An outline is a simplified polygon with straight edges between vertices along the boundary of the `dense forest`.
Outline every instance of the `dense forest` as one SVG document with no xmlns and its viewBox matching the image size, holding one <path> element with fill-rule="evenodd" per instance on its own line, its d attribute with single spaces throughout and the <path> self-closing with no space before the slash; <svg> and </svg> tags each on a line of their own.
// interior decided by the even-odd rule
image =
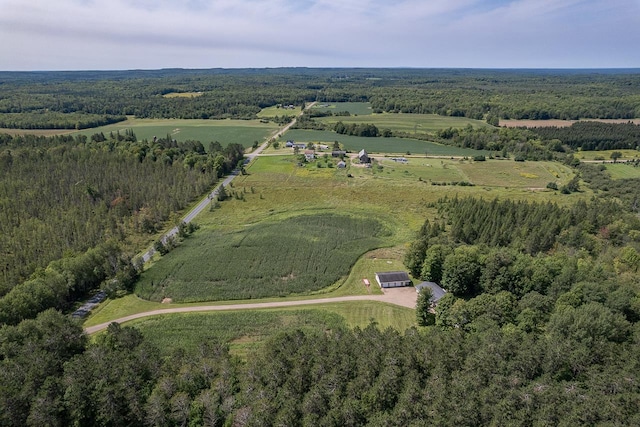
<svg viewBox="0 0 640 427">
<path fill-rule="evenodd" d="M 278 104 L 301 105 L 306 102 L 369 101 L 376 112 L 430 113 L 449 116 L 463 116 L 476 119 L 493 117 L 523 119 L 633 118 L 640 117 L 640 74 L 633 70 L 612 72 L 587 70 L 564 71 L 552 70 L 349 69 L 327 69 L 283 68 L 266 70 L 181 70 L 89 72 L 40 72 L 36 73 L 0 72 L 0 114 L 9 114 L 0 120 L 0 127 L 41 128 L 46 124 L 54 128 L 83 126 L 128 115 L 144 118 L 254 118 L 261 108 Z M 198 96 L 169 97 L 165 94 L 194 93 Z"/>
<path fill-rule="evenodd" d="M 585 151 L 601 150 L 634 149 L 640 148 L 640 126 L 633 123 L 605 123 L 589 121 L 577 122 L 568 127 L 541 127 L 531 128 L 530 131 L 535 133 L 545 140 L 559 140 L 573 149 L 579 149 Z"/>
<path fill-rule="evenodd" d="M 137 235 L 149 236 L 158 231 L 173 213 L 186 207 L 193 199 L 202 195 L 223 175 L 235 168 L 243 155 L 243 147 L 233 144 L 224 148 L 218 143 L 210 143 L 208 152 L 200 142 L 190 141 L 178 143 L 169 137 L 150 142 L 137 140 L 133 132 L 128 131 L 123 134 L 104 135 L 95 133 L 91 138 L 62 136 L 49 138 L 30 136 L 18 137 L 0 136 L 0 260 L 0 296 L 7 294 L 14 286 L 28 278 L 36 269 L 46 267 L 49 262 L 77 252 L 83 252 L 110 239 L 131 244 L 131 237 Z"/>
</svg>

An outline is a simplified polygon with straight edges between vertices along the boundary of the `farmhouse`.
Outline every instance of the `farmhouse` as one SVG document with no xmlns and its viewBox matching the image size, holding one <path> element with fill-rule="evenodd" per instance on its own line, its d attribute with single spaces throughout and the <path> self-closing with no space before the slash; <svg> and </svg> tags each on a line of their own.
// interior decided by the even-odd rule
<svg viewBox="0 0 640 427">
<path fill-rule="evenodd" d="M 290 140 L 288 140 L 285 145 L 286 147 L 291 148 L 294 146 L 294 141 Z"/>
<path fill-rule="evenodd" d="M 301 149 L 305 149 L 307 146 L 307 144 L 303 143 L 293 143 L 292 147 L 295 148 Z"/>
<path fill-rule="evenodd" d="M 361 164 L 362 163 L 370 163 L 371 161 L 371 160 L 367 152 L 363 149 L 358 153 L 358 158 Z"/>
<path fill-rule="evenodd" d="M 432 294 L 431 303 L 435 303 L 445 295 L 446 291 L 434 282 L 423 282 L 415 287 L 418 294 L 423 288 L 427 288 L 431 289 Z"/>
<path fill-rule="evenodd" d="M 305 150 L 304 154 L 307 161 L 313 160 L 315 157 L 315 152 L 312 150 Z"/>
<path fill-rule="evenodd" d="M 407 286 L 411 286 L 412 283 L 407 273 L 403 271 L 394 271 L 390 272 L 383 272 L 375 273 L 376 280 L 379 284 L 381 288 L 400 287 Z"/>
</svg>

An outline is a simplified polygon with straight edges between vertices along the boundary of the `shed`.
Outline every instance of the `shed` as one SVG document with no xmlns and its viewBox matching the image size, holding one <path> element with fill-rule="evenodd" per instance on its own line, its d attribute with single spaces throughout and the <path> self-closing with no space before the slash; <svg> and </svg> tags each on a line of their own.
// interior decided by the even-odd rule
<svg viewBox="0 0 640 427">
<path fill-rule="evenodd" d="M 410 280 L 408 273 L 401 271 L 392 271 L 390 272 L 383 272 L 375 273 L 376 280 L 379 284 L 381 288 L 412 286 L 411 278 Z"/>
<path fill-rule="evenodd" d="M 426 287 L 431 289 L 432 295 L 431 302 L 435 303 L 445 295 L 446 291 L 442 288 L 435 282 L 423 282 L 415 287 L 418 294 L 422 289 Z"/>
<path fill-rule="evenodd" d="M 343 161 L 341 161 L 337 163 L 337 168 L 346 168 L 346 163 Z"/>
<path fill-rule="evenodd" d="M 332 154 L 332 157 L 343 157 L 346 155 L 346 151 L 342 150 L 333 150 L 331 154 Z"/>
<path fill-rule="evenodd" d="M 358 158 L 361 164 L 362 163 L 370 163 L 371 161 L 371 160 L 367 152 L 363 149 L 358 153 Z"/>
</svg>

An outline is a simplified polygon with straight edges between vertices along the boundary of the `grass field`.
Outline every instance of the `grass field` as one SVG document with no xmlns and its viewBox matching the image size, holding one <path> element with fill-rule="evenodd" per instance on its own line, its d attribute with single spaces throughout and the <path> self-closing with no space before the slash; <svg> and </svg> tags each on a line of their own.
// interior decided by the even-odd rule
<svg viewBox="0 0 640 427">
<path fill-rule="evenodd" d="M 257 224 L 239 230 L 209 233 L 198 233 L 164 257 L 162 261 L 144 273 L 136 288 L 136 293 L 143 298 L 157 301 L 167 298 L 180 302 L 251 299 L 309 293 L 331 285 L 348 272 L 350 268 L 362 254 L 380 245 L 385 232 L 377 220 L 325 214 L 304 215 Z"/>
<path fill-rule="evenodd" d="M 359 116 L 352 116 L 346 117 L 336 116 L 317 118 L 316 120 L 326 123 L 337 123 L 339 120 L 346 124 L 357 123 L 371 123 L 377 126 L 380 130 L 389 129 L 395 132 L 404 132 L 412 134 L 432 134 L 439 130 L 450 128 L 463 128 L 469 125 L 476 127 L 490 127 L 487 123 L 483 121 L 470 119 L 462 117 L 457 117 L 441 116 L 433 114 L 399 114 L 384 113 L 380 114 L 374 114 L 363 117 Z"/>
<path fill-rule="evenodd" d="M 618 163 L 614 164 L 608 163 L 610 164 L 606 164 L 606 169 L 611 175 L 612 179 L 623 179 L 640 178 L 640 167 L 635 167 L 629 164 L 624 164 Z"/>
<path fill-rule="evenodd" d="M 619 150 L 613 150 L 591 151 L 580 151 L 574 155 L 581 160 L 600 160 L 611 161 L 611 154 L 616 151 L 622 154 L 618 161 L 631 160 L 640 158 L 640 151 L 636 150 L 628 149 L 623 149 Z"/>
<path fill-rule="evenodd" d="M 256 115 L 260 118 L 271 118 L 277 116 L 286 116 L 293 117 L 298 115 L 301 111 L 299 107 L 292 109 L 287 109 L 276 106 L 272 106 L 270 107 L 264 108 Z"/>
<path fill-rule="evenodd" d="M 241 357 L 276 333 L 296 329 L 324 332 L 349 327 L 365 327 L 373 321 L 382 329 L 394 328 L 402 332 L 415 324 L 415 314 L 413 310 L 377 302 L 364 301 L 355 303 L 339 303 L 319 305 L 312 309 L 301 309 L 297 308 L 207 313 L 185 313 L 156 316 L 126 323 L 126 326 L 132 326 L 140 330 L 151 343 L 156 345 L 165 356 L 178 348 L 190 352 L 197 350 L 200 345 L 209 342 L 221 342 L 229 344 L 232 353 Z"/>
<path fill-rule="evenodd" d="M 335 114 L 341 112 L 348 112 L 352 115 L 371 115 L 372 111 L 370 103 L 366 102 L 344 102 L 326 103 L 320 102 L 311 108 L 314 110 L 323 111 L 329 111 Z"/>
<path fill-rule="evenodd" d="M 162 95 L 165 98 L 192 98 L 201 96 L 204 93 L 200 92 L 173 92 Z"/>
<path fill-rule="evenodd" d="M 297 142 L 327 143 L 330 147 L 336 141 L 340 142 L 344 149 L 357 152 L 362 149 L 364 149 L 371 153 L 391 153 L 406 154 L 407 152 L 415 154 L 427 154 L 431 156 L 473 156 L 481 154 L 489 154 L 487 152 L 443 145 L 431 142 L 411 139 L 393 137 L 389 138 L 375 137 L 377 138 L 341 135 L 331 131 L 320 131 L 312 130 L 294 129 L 287 132 L 280 140 L 281 144 L 291 139 Z"/>
<path fill-rule="evenodd" d="M 83 134 L 89 137 L 93 134 L 103 132 L 106 136 L 110 133 L 119 131 L 123 134 L 126 129 L 132 129 L 139 140 L 145 139 L 152 140 L 154 136 L 161 137 L 168 135 L 179 141 L 192 140 L 200 140 L 206 148 L 209 142 L 218 141 L 222 144 L 239 143 L 246 147 L 251 146 L 255 140 L 261 142 L 277 129 L 277 125 L 270 123 L 262 123 L 258 120 L 200 120 L 156 119 L 129 119 L 123 122 L 106 126 L 74 132 L 74 134 Z"/>
</svg>

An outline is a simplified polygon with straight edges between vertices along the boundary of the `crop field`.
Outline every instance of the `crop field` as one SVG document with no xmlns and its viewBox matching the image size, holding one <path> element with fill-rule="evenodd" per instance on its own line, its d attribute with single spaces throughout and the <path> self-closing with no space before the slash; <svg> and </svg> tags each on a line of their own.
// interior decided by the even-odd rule
<svg viewBox="0 0 640 427">
<path fill-rule="evenodd" d="M 130 119 L 119 123 L 80 131 L 73 134 L 82 134 L 89 137 L 93 134 L 103 132 L 106 136 L 110 133 L 120 131 L 123 135 L 126 129 L 132 129 L 139 140 L 145 139 L 152 140 L 154 136 L 161 137 L 168 135 L 179 141 L 192 140 L 200 140 L 206 148 L 209 142 L 218 141 L 224 146 L 233 143 L 239 143 L 246 147 L 251 146 L 255 140 L 261 142 L 277 129 L 277 125 L 270 123 L 262 123 L 258 120 L 200 120 L 156 119 Z"/>
<path fill-rule="evenodd" d="M 357 152 L 364 149 L 371 153 L 391 153 L 406 154 L 407 152 L 415 154 L 423 154 L 427 153 L 430 156 L 473 156 L 481 154 L 488 154 L 488 152 L 443 145 L 432 142 L 403 138 L 362 137 L 345 135 L 341 135 L 331 131 L 323 131 L 298 129 L 294 129 L 287 132 L 280 140 L 281 144 L 288 140 L 293 140 L 297 142 L 327 143 L 330 147 L 336 140 L 347 150 Z"/>
<path fill-rule="evenodd" d="M 366 102 L 344 102 L 324 103 L 320 102 L 311 108 L 320 111 L 329 111 L 335 114 L 341 112 L 348 112 L 352 115 L 371 115 L 372 111 L 370 103 Z"/>
<path fill-rule="evenodd" d="M 629 164 L 617 163 L 615 164 L 609 163 L 605 165 L 607 170 L 613 179 L 623 179 L 640 178 L 640 167 Z"/>
<path fill-rule="evenodd" d="M 389 129 L 395 132 L 404 132 L 412 134 L 432 134 L 440 130 L 450 128 L 463 128 L 469 125 L 476 127 L 490 127 L 487 123 L 483 121 L 470 119 L 462 117 L 455 117 L 443 116 L 432 114 L 421 114 L 384 113 L 368 115 L 364 117 L 356 116 L 343 117 L 337 116 L 318 118 L 316 120 L 328 123 L 337 123 L 339 120 L 346 124 L 356 123 L 371 123 L 377 126 L 380 130 Z"/>
<path fill-rule="evenodd" d="M 289 109 L 283 108 L 276 106 L 272 106 L 268 107 L 262 109 L 257 115 L 260 118 L 271 118 L 277 116 L 288 116 L 293 117 L 299 114 L 301 111 L 300 106 L 293 109 Z"/>
<path fill-rule="evenodd" d="M 145 299 L 160 300 L 167 297 L 179 302 L 250 299 L 308 293 L 331 285 L 344 275 L 362 254 L 382 244 L 382 238 L 386 232 L 378 221 L 372 219 L 326 214 L 302 215 L 282 220 L 256 224 L 241 230 L 210 233 L 198 233 L 179 247 L 164 257 L 162 261 L 144 273 L 136 288 L 136 293 Z"/>
</svg>

